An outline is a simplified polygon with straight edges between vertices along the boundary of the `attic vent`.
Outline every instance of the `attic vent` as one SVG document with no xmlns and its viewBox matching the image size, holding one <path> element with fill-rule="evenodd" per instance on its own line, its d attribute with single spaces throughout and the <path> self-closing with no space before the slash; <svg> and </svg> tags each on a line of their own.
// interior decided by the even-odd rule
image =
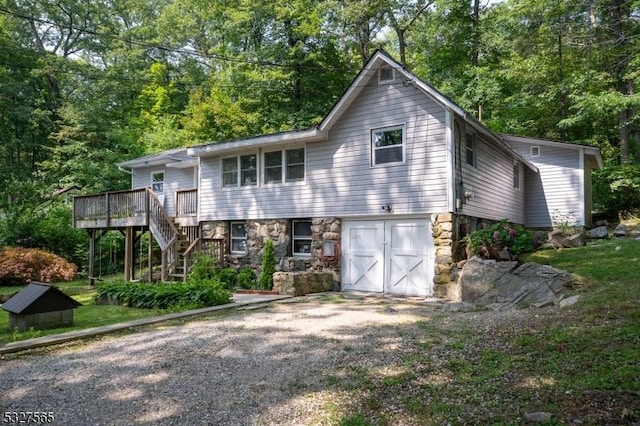
<svg viewBox="0 0 640 426">
<path fill-rule="evenodd" d="M 380 68 L 378 74 L 378 83 L 381 84 L 389 83 L 393 82 L 395 78 L 394 69 L 392 68 Z"/>
<path fill-rule="evenodd" d="M 534 146 L 530 147 L 530 153 L 531 157 L 539 157 L 540 155 L 540 147 L 538 146 Z"/>
</svg>

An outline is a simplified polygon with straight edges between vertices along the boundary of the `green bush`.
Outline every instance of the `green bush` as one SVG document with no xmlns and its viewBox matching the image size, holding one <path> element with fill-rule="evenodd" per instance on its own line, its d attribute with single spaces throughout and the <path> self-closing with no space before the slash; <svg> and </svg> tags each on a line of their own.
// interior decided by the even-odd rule
<svg viewBox="0 0 640 426">
<path fill-rule="evenodd" d="M 133 307 L 153 309 L 192 309 L 229 303 L 232 294 L 223 288 L 219 282 L 208 280 L 192 280 L 187 283 L 146 283 L 114 282 L 102 285 L 97 289 L 95 300 L 99 301 L 104 298 L 116 303 Z"/>
<path fill-rule="evenodd" d="M 237 278 L 237 283 L 240 288 L 245 289 L 253 289 L 257 288 L 256 279 L 257 278 L 255 272 L 249 268 L 244 268 L 239 271 Z"/>
<path fill-rule="evenodd" d="M 197 259 L 192 268 L 189 276 L 189 280 L 218 280 L 218 275 L 216 267 L 216 262 L 210 256 L 200 255 Z"/>
<path fill-rule="evenodd" d="M 531 233 L 523 227 L 519 225 L 510 224 L 505 218 L 488 228 L 475 231 L 465 237 L 462 242 L 466 244 L 468 251 L 472 254 L 485 258 L 489 258 L 499 260 L 505 260 L 502 253 L 505 248 L 510 255 L 510 259 L 522 254 L 533 251 L 533 242 Z"/>
<path fill-rule="evenodd" d="M 232 291 L 236 288 L 237 282 L 237 276 L 235 270 L 232 268 L 225 268 L 219 271 L 219 280 L 225 289 Z"/>
<path fill-rule="evenodd" d="M 273 275 L 275 272 L 275 265 L 276 265 L 274 252 L 273 243 L 270 239 L 267 239 L 264 249 L 262 259 L 262 271 L 260 276 L 259 287 L 263 290 L 271 290 L 273 286 Z"/>
</svg>

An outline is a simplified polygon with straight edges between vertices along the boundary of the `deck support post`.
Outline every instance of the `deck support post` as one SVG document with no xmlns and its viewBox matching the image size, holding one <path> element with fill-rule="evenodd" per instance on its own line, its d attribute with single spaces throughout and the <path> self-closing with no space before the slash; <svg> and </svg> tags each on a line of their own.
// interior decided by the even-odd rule
<svg viewBox="0 0 640 426">
<path fill-rule="evenodd" d="M 89 230 L 88 229 L 90 238 L 89 249 L 89 260 L 88 271 L 89 281 L 91 286 L 95 286 L 95 259 L 96 237 L 96 230 L 97 229 L 93 228 Z"/>
<path fill-rule="evenodd" d="M 134 234 L 133 227 L 127 227 L 125 231 L 125 245 L 124 268 L 124 281 L 131 281 L 132 277 L 132 271 L 134 263 L 134 259 L 133 258 L 135 241 L 134 240 Z"/>
<path fill-rule="evenodd" d="M 153 280 L 153 251 L 152 236 L 150 231 L 149 229 L 148 248 L 148 282 L 152 282 Z"/>
</svg>

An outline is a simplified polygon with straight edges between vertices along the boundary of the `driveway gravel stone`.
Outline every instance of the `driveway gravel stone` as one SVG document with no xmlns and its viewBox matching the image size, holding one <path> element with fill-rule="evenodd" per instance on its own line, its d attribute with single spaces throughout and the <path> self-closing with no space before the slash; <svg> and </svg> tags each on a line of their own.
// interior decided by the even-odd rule
<svg viewBox="0 0 640 426">
<path fill-rule="evenodd" d="M 193 424 L 230 425 L 323 423 L 323 411 L 317 409 L 329 399 L 339 397 L 336 391 L 328 391 L 327 381 L 341 365 L 360 359 L 364 365 L 394 366 L 394 349 L 402 342 L 395 326 L 425 319 L 440 306 L 421 300 L 350 296 L 331 301 L 330 295 L 294 299 L 273 304 L 263 309 L 195 319 L 183 323 L 161 324 L 118 334 L 5 356 L 0 360 L 1 412 L 48 412 L 54 415 L 54 424 L 69 425 Z"/>
</svg>

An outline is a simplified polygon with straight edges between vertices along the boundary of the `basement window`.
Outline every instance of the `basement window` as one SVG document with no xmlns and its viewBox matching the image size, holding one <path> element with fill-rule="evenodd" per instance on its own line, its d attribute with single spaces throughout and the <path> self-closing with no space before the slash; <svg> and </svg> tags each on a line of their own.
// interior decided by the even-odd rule
<svg viewBox="0 0 640 426">
<path fill-rule="evenodd" d="M 307 257 L 311 255 L 312 240 L 311 221 L 309 220 L 294 220 L 292 224 L 292 251 L 294 256 L 302 256 Z"/>
<path fill-rule="evenodd" d="M 236 254 L 246 254 L 247 250 L 246 235 L 246 228 L 244 222 L 231 222 L 230 227 L 230 249 L 231 253 Z"/>
</svg>

